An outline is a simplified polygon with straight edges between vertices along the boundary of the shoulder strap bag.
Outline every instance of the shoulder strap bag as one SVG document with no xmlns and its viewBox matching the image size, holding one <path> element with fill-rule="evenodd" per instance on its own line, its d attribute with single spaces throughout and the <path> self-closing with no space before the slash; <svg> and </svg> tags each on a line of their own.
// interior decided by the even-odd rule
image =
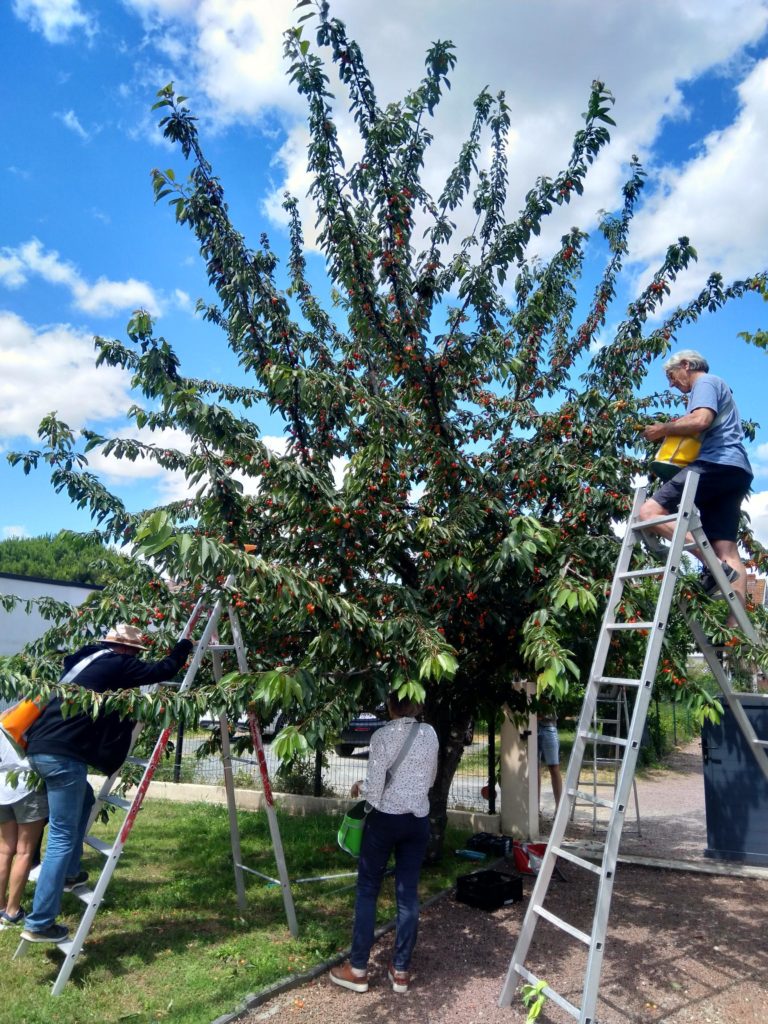
<svg viewBox="0 0 768 1024">
<path fill-rule="evenodd" d="M 337 834 L 337 841 L 341 849 L 355 857 L 359 856 L 362 843 L 363 832 L 367 815 L 372 808 L 366 800 L 360 800 L 345 814 Z M 383 793 L 392 780 L 399 767 L 413 744 L 419 729 L 420 722 L 414 722 L 400 749 L 396 758 L 387 771 Z"/>
<path fill-rule="evenodd" d="M 42 713 L 46 705 L 41 702 L 41 697 L 31 699 L 23 699 L 8 709 L 0 715 L 0 728 L 19 755 L 23 755 L 27 746 L 26 733 Z M 108 651 L 104 649 L 95 652 L 80 661 L 60 679 L 60 684 L 67 684 L 72 682 L 80 672 L 95 660 Z"/>
</svg>

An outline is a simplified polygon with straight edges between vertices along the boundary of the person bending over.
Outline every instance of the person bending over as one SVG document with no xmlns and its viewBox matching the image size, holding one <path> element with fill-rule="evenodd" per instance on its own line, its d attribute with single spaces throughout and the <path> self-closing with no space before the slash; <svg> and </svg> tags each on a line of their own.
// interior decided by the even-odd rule
<svg viewBox="0 0 768 1024">
<path fill-rule="evenodd" d="M 109 776 L 117 771 L 128 754 L 134 722 L 116 712 L 100 713 L 95 719 L 84 713 L 63 717 L 60 698 L 53 698 L 29 730 L 27 754 L 30 765 L 45 780 L 49 806 L 48 840 L 36 887 L 33 904 L 20 937 L 31 942 L 60 942 L 67 938 L 68 928 L 56 923 L 61 903 L 62 892 L 84 884 L 88 876 L 80 867 L 83 841 L 94 801 L 94 794 L 87 780 L 88 764 Z M 64 659 L 64 677 L 80 664 L 76 685 L 101 693 L 163 682 L 172 679 L 186 660 L 193 645 L 186 639 L 179 640 L 166 658 L 155 662 L 143 662 L 136 656 L 144 647 L 141 631 L 134 626 L 119 624 L 98 643 L 86 645 Z"/>
</svg>

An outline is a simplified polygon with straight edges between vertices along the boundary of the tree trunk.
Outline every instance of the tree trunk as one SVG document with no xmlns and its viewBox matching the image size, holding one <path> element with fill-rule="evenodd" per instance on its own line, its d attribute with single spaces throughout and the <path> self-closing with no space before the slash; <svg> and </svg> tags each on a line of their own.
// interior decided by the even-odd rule
<svg viewBox="0 0 768 1024">
<path fill-rule="evenodd" d="M 468 711 L 458 712 L 448 706 L 433 705 L 428 701 L 425 711 L 425 719 L 436 731 L 439 741 L 438 765 L 436 778 L 430 793 L 430 838 L 426 859 L 426 863 L 434 863 L 441 860 L 447 820 L 447 805 L 450 787 L 464 750 L 464 738 L 472 716 Z"/>
</svg>

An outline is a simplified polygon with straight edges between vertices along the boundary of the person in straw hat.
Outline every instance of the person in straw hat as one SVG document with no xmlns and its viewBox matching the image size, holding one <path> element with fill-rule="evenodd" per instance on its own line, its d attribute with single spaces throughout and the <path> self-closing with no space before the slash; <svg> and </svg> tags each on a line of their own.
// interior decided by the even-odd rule
<svg viewBox="0 0 768 1024">
<path fill-rule="evenodd" d="M 95 796 L 87 780 L 88 764 L 110 776 L 120 767 L 128 754 L 134 722 L 116 712 L 99 713 L 95 719 L 82 712 L 64 717 L 60 698 L 54 697 L 28 732 L 27 756 L 30 766 L 46 783 L 49 807 L 48 840 L 36 887 L 32 909 L 27 915 L 22 938 L 34 942 L 60 942 L 67 938 L 69 929 L 56 923 L 63 893 L 86 883 L 88 875 L 80 867 L 83 841 Z M 153 684 L 171 679 L 185 662 L 192 646 L 189 640 L 181 639 L 163 660 L 145 663 L 137 655 L 146 648 L 141 631 L 132 625 L 118 624 L 100 642 L 88 644 L 64 658 L 63 680 L 100 693 Z"/>
</svg>

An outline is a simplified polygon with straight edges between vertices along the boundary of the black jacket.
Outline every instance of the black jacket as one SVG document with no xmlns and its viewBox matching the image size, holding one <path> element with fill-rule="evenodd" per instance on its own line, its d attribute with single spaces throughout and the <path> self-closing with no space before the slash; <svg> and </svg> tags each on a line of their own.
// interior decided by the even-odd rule
<svg viewBox="0 0 768 1024">
<path fill-rule="evenodd" d="M 110 775 L 120 767 L 127 756 L 134 722 L 128 718 L 121 718 L 117 712 L 101 713 L 94 719 L 82 712 L 66 718 L 62 716 L 60 698 L 53 698 L 29 730 L 27 755 L 60 755 L 84 762 Z M 192 647 L 190 641 L 182 639 L 162 661 L 144 662 L 132 655 L 119 654 L 109 649 L 83 669 L 73 681 L 77 685 L 98 692 L 104 692 L 138 687 L 170 680 L 184 663 Z M 104 648 L 93 643 L 64 658 L 63 676 L 82 659 Z"/>
</svg>

